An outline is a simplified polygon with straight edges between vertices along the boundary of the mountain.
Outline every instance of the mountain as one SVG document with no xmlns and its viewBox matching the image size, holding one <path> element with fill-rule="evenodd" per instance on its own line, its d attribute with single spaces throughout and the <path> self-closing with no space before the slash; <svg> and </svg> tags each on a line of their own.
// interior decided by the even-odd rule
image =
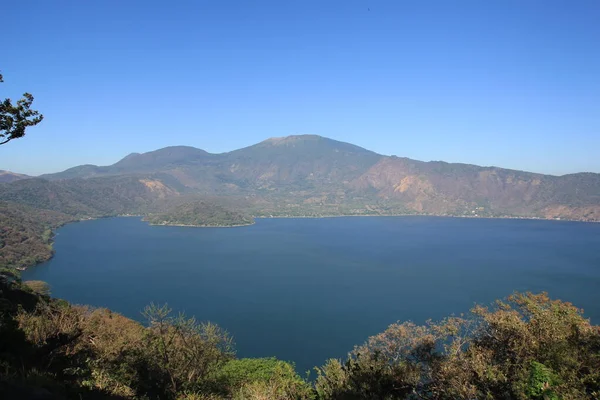
<svg viewBox="0 0 600 400">
<path fill-rule="evenodd" d="M 498 216 L 512 216 L 552 218 L 564 217 L 571 219 L 600 220 L 600 174 L 585 173 L 560 176 L 545 175 L 492 167 L 482 167 L 465 164 L 453 164 L 442 162 L 423 162 L 397 157 L 384 157 L 350 185 L 359 191 L 375 190 L 380 198 L 393 202 L 399 202 L 411 210 L 418 212 L 459 215 Z"/>
<path fill-rule="evenodd" d="M 279 185 L 326 186 L 343 184 L 358 177 L 367 168 L 375 164 L 382 156 L 357 146 L 314 135 L 300 135 L 278 138 L 272 138 L 255 145 L 228 153 L 222 156 L 225 165 L 231 174 L 231 179 L 248 181 L 261 188 L 272 188 L 277 190 Z"/>
<path fill-rule="evenodd" d="M 71 214 L 100 214 L 161 212 L 190 201 L 209 198 L 257 216 L 386 215 L 413 213 L 422 214 L 467 216 L 561 218 L 580 220 L 600 220 L 600 174 L 587 173 L 553 176 L 506 169 L 436 161 L 425 162 L 394 156 L 384 156 L 354 145 L 314 135 L 298 135 L 269 139 L 254 145 L 226 153 L 212 154 L 202 150 L 184 146 L 169 147 L 142 154 L 133 153 L 111 166 L 86 165 L 72 168 L 60 173 L 45 175 L 40 179 L 18 181 L 0 188 L 0 200 L 14 201 Z M 74 205 L 71 209 L 65 209 L 64 202 Z"/>
<path fill-rule="evenodd" d="M 0 170 L 0 183 L 8 183 L 13 182 L 19 180 L 31 178 L 30 176 L 22 174 L 15 173 L 10 171 L 2 170 Z"/>
<path fill-rule="evenodd" d="M 152 173 L 161 172 L 171 174 L 183 184 L 191 188 L 211 190 L 219 183 L 229 183 L 238 187 L 254 186 L 259 188 L 302 183 L 299 181 L 308 180 L 318 184 L 335 184 L 356 178 L 368 167 L 376 163 L 382 156 L 354 145 L 314 135 L 300 135 L 281 138 L 272 138 L 252 146 L 222 154 L 211 154 L 199 149 L 181 146 L 169 147 L 143 154 L 133 153 L 115 164 L 103 167 L 88 165 L 75 167 L 59 173 L 39 176 L 44 179 L 55 180 L 129 174 Z"/>
<path fill-rule="evenodd" d="M 153 177 L 115 176 L 101 178 L 79 179 L 70 179 L 53 182 L 37 178 L 17 181 L 10 184 L 0 185 L 0 200 L 17 204 L 21 204 L 40 209 L 55 211 L 82 218 L 135 213 L 144 213 L 152 210 L 155 205 L 166 199 L 178 196 L 177 184 L 169 185 L 170 176 L 158 176 Z"/>
<path fill-rule="evenodd" d="M 84 165 L 71 168 L 59 173 L 41 175 L 40 178 L 51 180 L 82 178 L 139 173 L 148 173 L 157 172 L 162 170 L 189 164 L 196 165 L 204 161 L 212 155 L 202 150 L 186 146 L 173 146 L 141 154 L 139 153 L 132 153 L 116 163 L 110 166 L 106 166 Z"/>
</svg>

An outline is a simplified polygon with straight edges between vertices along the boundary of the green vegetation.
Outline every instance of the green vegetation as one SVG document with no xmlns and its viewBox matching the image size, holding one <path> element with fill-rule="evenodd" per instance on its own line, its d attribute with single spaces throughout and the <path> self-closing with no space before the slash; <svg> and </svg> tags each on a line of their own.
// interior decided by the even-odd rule
<svg viewBox="0 0 600 400">
<path fill-rule="evenodd" d="M 27 281 L 23 281 L 23 284 L 28 288 L 35 293 L 46 296 L 50 296 L 50 287 L 46 282 L 38 280 L 31 280 Z"/>
<path fill-rule="evenodd" d="M 470 316 L 465 318 L 452 317 L 441 322 L 418 326 L 408 322 L 393 324 L 384 332 L 369 339 L 365 344 L 354 349 L 345 363 L 332 359 L 320 370 L 315 386 L 320 398 L 329 399 L 584 399 L 600 397 L 600 327 L 590 325 L 578 309 L 568 303 L 549 299 L 546 294 L 515 294 L 506 301 L 499 301 L 493 309 L 478 306 L 473 309 Z"/>
<path fill-rule="evenodd" d="M 175 194 L 177 190 L 157 179 L 143 179 L 128 177 L 112 177 L 114 178 L 90 179 L 80 182 L 68 181 L 50 182 L 38 179 L 27 179 L 4 185 L 0 184 L 0 198 L 9 201 L 0 201 L 0 268 L 10 268 L 23 269 L 47 260 L 53 255 L 52 242 L 54 230 L 66 223 L 85 219 L 126 214 L 145 214 L 154 209 L 162 209 L 173 210 L 166 213 L 155 213 L 148 216 L 147 220 L 154 224 L 164 224 L 206 226 L 227 226 L 248 225 L 254 222 L 252 218 L 237 212 L 229 210 L 211 201 L 194 201 L 175 207 L 166 200 L 166 196 Z"/>
<path fill-rule="evenodd" d="M 165 213 L 151 214 L 143 219 L 154 225 L 178 225 L 204 227 L 212 227 L 235 226 L 249 225 L 254 222 L 252 218 L 237 212 L 231 211 L 219 205 L 202 201 L 195 201 L 197 202 L 188 203 L 181 205 Z"/>
<path fill-rule="evenodd" d="M 37 178 L 20 180 L 7 184 L 0 185 L 0 201 L 26 205 L 37 209 L 57 211 L 79 219 L 83 218 L 113 216 L 123 214 L 133 214 L 146 213 L 154 206 L 159 207 L 162 200 L 169 196 L 174 196 L 178 194 L 177 190 L 157 178 L 151 177 L 143 178 L 127 176 L 118 176 L 103 178 L 94 178 L 83 180 L 68 180 L 52 182 Z"/>
<path fill-rule="evenodd" d="M 142 154 L 133 154 L 110 166 L 101 167 L 90 165 L 75 167 L 61 173 L 43 176 L 51 180 L 65 179 L 80 182 L 88 180 L 115 179 L 116 176 L 157 177 L 165 184 L 190 197 L 210 196 L 239 202 L 236 209 L 251 210 L 253 216 L 270 216 L 393 215 L 411 213 L 417 214 L 458 216 L 558 218 L 600 222 L 600 174 L 587 173 L 553 176 L 490 167 L 440 162 L 423 162 L 406 158 L 384 156 L 353 145 L 313 135 L 300 135 L 267 140 L 252 146 L 222 154 L 211 154 L 199 149 L 181 146 L 165 148 Z"/>
<path fill-rule="evenodd" d="M 146 326 L 105 309 L 94 309 L 83 306 L 73 306 L 62 300 L 55 300 L 40 292 L 38 283 L 23 284 L 15 277 L 0 275 L 0 398 L 31 398 L 38 396 L 60 399 L 64 398 L 162 399 L 273 399 L 312 398 L 313 388 L 296 374 L 291 364 L 271 359 L 257 360 L 236 360 L 232 339 L 227 333 L 212 323 L 200 323 L 183 315 L 172 316 L 171 311 L 167 306 L 150 305 L 142 312 L 148 321 Z"/>
<path fill-rule="evenodd" d="M 314 384 L 300 377 L 292 364 L 271 358 L 251 359 L 236 359 L 232 338 L 217 326 L 180 315 L 173 316 L 168 306 L 149 305 L 143 312 L 148 324 L 143 325 L 108 310 L 73 305 L 49 297 L 42 283 L 21 283 L 18 276 L 1 274 L 0 283 L 0 398 L 32 398 L 36 396 L 59 399 L 202 399 L 267 400 L 318 399 L 322 400 L 375 399 L 584 399 L 600 397 L 600 327 L 592 326 L 572 304 L 550 299 L 544 294 L 516 294 L 490 308 L 476 306 L 468 317 L 454 317 L 421 326 L 408 322 L 392 324 L 387 330 L 355 348 L 344 362 L 334 359 L 317 369 L 317 378 Z"/>
<path fill-rule="evenodd" d="M 53 252 L 51 244 L 52 240 L 52 230 L 70 221 L 75 221 L 74 217 L 59 212 L 37 209 L 26 206 L 5 202 L 0 202 L 0 268 L 8 268 L 23 269 L 27 267 L 47 260 L 52 256 Z"/>
<path fill-rule="evenodd" d="M 216 380 L 225 387 L 231 388 L 236 397 L 244 399 L 266 398 L 281 399 L 289 398 L 291 394 L 296 398 L 308 399 L 314 397 L 313 390 L 310 384 L 299 376 L 295 371 L 293 364 L 272 358 L 246 358 L 232 360 L 226 363 L 216 375 Z"/>
<path fill-rule="evenodd" d="M 18 100 L 16 104 L 12 104 L 11 100 L 7 98 L 0 102 L 0 145 L 3 145 L 14 139 L 20 138 L 24 136 L 28 127 L 37 125 L 44 118 L 39 112 L 31 109 L 34 98 L 30 93 L 24 93 L 22 98 Z M 4 82 L 2 74 L 0 74 L 0 83 Z"/>
</svg>

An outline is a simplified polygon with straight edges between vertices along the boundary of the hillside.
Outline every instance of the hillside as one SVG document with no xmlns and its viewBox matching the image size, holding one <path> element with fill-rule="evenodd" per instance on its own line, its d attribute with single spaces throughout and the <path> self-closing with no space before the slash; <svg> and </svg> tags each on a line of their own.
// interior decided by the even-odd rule
<svg viewBox="0 0 600 400">
<path fill-rule="evenodd" d="M 146 153 L 134 153 L 130 154 L 111 166 L 106 166 L 84 165 L 71 168 L 59 173 L 42 175 L 39 177 L 48 180 L 57 180 L 79 178 L 86 178 L 127 174 L 150 173 L 158 172 L 172 168 L 177 168 L 186 165 L 197 165 L 209 159 L 212 155 L 202 150 L 186 146 L 173 146 Z"/>
<path fill-rule="evenodd" d="M 465 164 L 453 164 L 442 162 L 421 162 L 404 158 L 386 157 L 379 162 L 350 184 L 358 192 L 372 190 L 376 191 L 378 197 L 392 203 L 400 203 L 410 210 L 417 212 L 454 215 L 503 216 L 552 218 L 561 217 L 571 219 L 600 220 L 600 174 L 576 174 L 561 176 L 552 176 L 492 167 L 482 167 Z"/>
<path fill-rule="evenodd" d="M 15 173 L 10 171 L 2 170 L 0 170 L 0 183 L 8 183 L 13 182 L 18 180 L 31 178 L 30 176 L 22 174 Z"/>
<path fill-rule="evenodd" d="M 52 182 L 38 178 L 17 181 L 11 184 L 0 185 L 0 199 L 6 201 L 22 204 L 41 209 L 56 211 L 78 217 L 94 217 L 134 213 L 142 213 L 152 208 L 153 205 L 168 197 L 178 196 L 177 182 L 173 182 L 175 187 L 169 185 L 170 176 L 157 177 L 149 176 L 140 177 L 130 176 L 114 176 L 105 178 L 73 179 Z"/>
<path fill-rule="evenodd" d="M 252 218 L 237 212 L 229 210 L 219 205 L 204 201 L 195 201 L 195 202 L 183 204 L 163 213 L 150 214 L 143 219 L 153 225 L 173 225 L 184 226 L 207 227 L 227 227 L 249 225 L 254 222 Z"/>
<path fill-rule="evenodd" d="M 27 206 L 4 202 L 0 202 L 0 268 L 14 268 L 21 269 L 47 260 L 53 255 L 52 244 L 53 230 L 58 227 L 68 222 L 75 221 L 74 217 L 59 212 L 35 209 Z"/>
<path fill-rule="evenodd" d="M 170 147 L 143 154 L 132 154 L 113 165 L 102 167 L 86 165 L 42 177 L 70 187 L 74 191 L 84 185 L 104 185 L 102 181 L 135 176 L 137 180 L 152 177 L 181 194 L 243 200 L 245 210 L 258 216 L 279 215 L 294 216 L 396 214 L 410 213 L 467 216 L 558 218 L 592 221 L 600 221 L 600 174 L 587 173 L 553 176 L 493 167 L 481 167 L 467 164 L 419 161 L 406 158 L 383 156 L 357 146 L 314 135 L 300 135 L 280 138 L 272 138 L 252 146 L 222 154 L 211 154 L 201 150 L 183 146 Z M 119 210 L 143 209 L 140 205 L 129 202 Z M 171 197 L 174 193 L 166 190 L 164 198 Z M 0 199 L 7 198 L 0 188 Z M 73 176 L 81 179 L 67 183 Z"/>
</svg>

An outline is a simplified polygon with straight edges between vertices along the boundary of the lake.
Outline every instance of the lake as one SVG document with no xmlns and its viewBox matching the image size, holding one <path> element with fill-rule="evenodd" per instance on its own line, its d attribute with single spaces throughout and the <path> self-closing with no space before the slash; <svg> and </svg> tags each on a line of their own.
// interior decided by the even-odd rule
<svg viewBox="0 0 600 400">
<path fill-rule="evenodd" d="M 356 345 L 398 320 L 412 320 L 418 323 L 468 311 L 476 302 L 486 304 L 516 291 L 548 291 L 552 297 L 570 301 L 582 308 L 595 324 L 600 322 L 600 224 L 555 221 L 447 218 L 428 217 L 346 217 L 319 219 L 258 219 L 256 225 L 236 228 L 200 228 L 149 226 L 138 218 L 110 218 L 70 224 L 58 230 L 55 242 L 56 256 L 48 262 L 24 272 L 23 279 L 40 279 L 50 283 L 53 295 L 77 303 L 110 308 L 140 321 L 142 308 L 151 302 L 166 303 L 175 310 L 218 323 L 235 337 L 239 357 L 273 356 L 295 362 L 300 373 L 323 363 L 327 358 L 342 357 Z"/>
</svg>

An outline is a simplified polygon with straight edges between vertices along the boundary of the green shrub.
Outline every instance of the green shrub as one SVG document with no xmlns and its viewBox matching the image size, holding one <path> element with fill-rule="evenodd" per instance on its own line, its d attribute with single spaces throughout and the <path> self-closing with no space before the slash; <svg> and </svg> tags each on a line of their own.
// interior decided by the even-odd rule
<svg viewBox="0 0 600 400">
<path fill-rule="evenodd" d="M 278 360 L 275 358 L 245 358 L 228 361 L 219 372 L 217 379 L 225 384 L 229 387 L 236 388 L 240 387 L 246 383 L 261 381 L 262 382 L 267 382 L 278 372 L 283 375 L 286 379 L 295 379 L 297 376 L 292 365 L 286 362 Z"/>
<path fill-rule="evenodd" d="M 531 361 L 531 370 L 528 384 L 526 392 L 529 398 L 538 400 L 559 400 L 559 397 L 553 392 L 553 387 L 559 383 L 555 373 L 551 369 L 536 361 Z"/>
<path fill-rule="evenodd" d="M 217 374 L 216 379 L 220 386 L 224 388 L 237 399 L 307 399 L 312 398 L 312 387 L 297 374 L 293 364 L 272 358 L 246 358 L 228 361 Z"/>
<path fill-rule="evenodd" d="M 23 284 L 28 288 L 35 293 L 45 296 L 49 296 L 50 294 L 50 286 L 46 282 L 38 280 L 30 280 L 28 281 L 24 281 Z"/>
</svg>

